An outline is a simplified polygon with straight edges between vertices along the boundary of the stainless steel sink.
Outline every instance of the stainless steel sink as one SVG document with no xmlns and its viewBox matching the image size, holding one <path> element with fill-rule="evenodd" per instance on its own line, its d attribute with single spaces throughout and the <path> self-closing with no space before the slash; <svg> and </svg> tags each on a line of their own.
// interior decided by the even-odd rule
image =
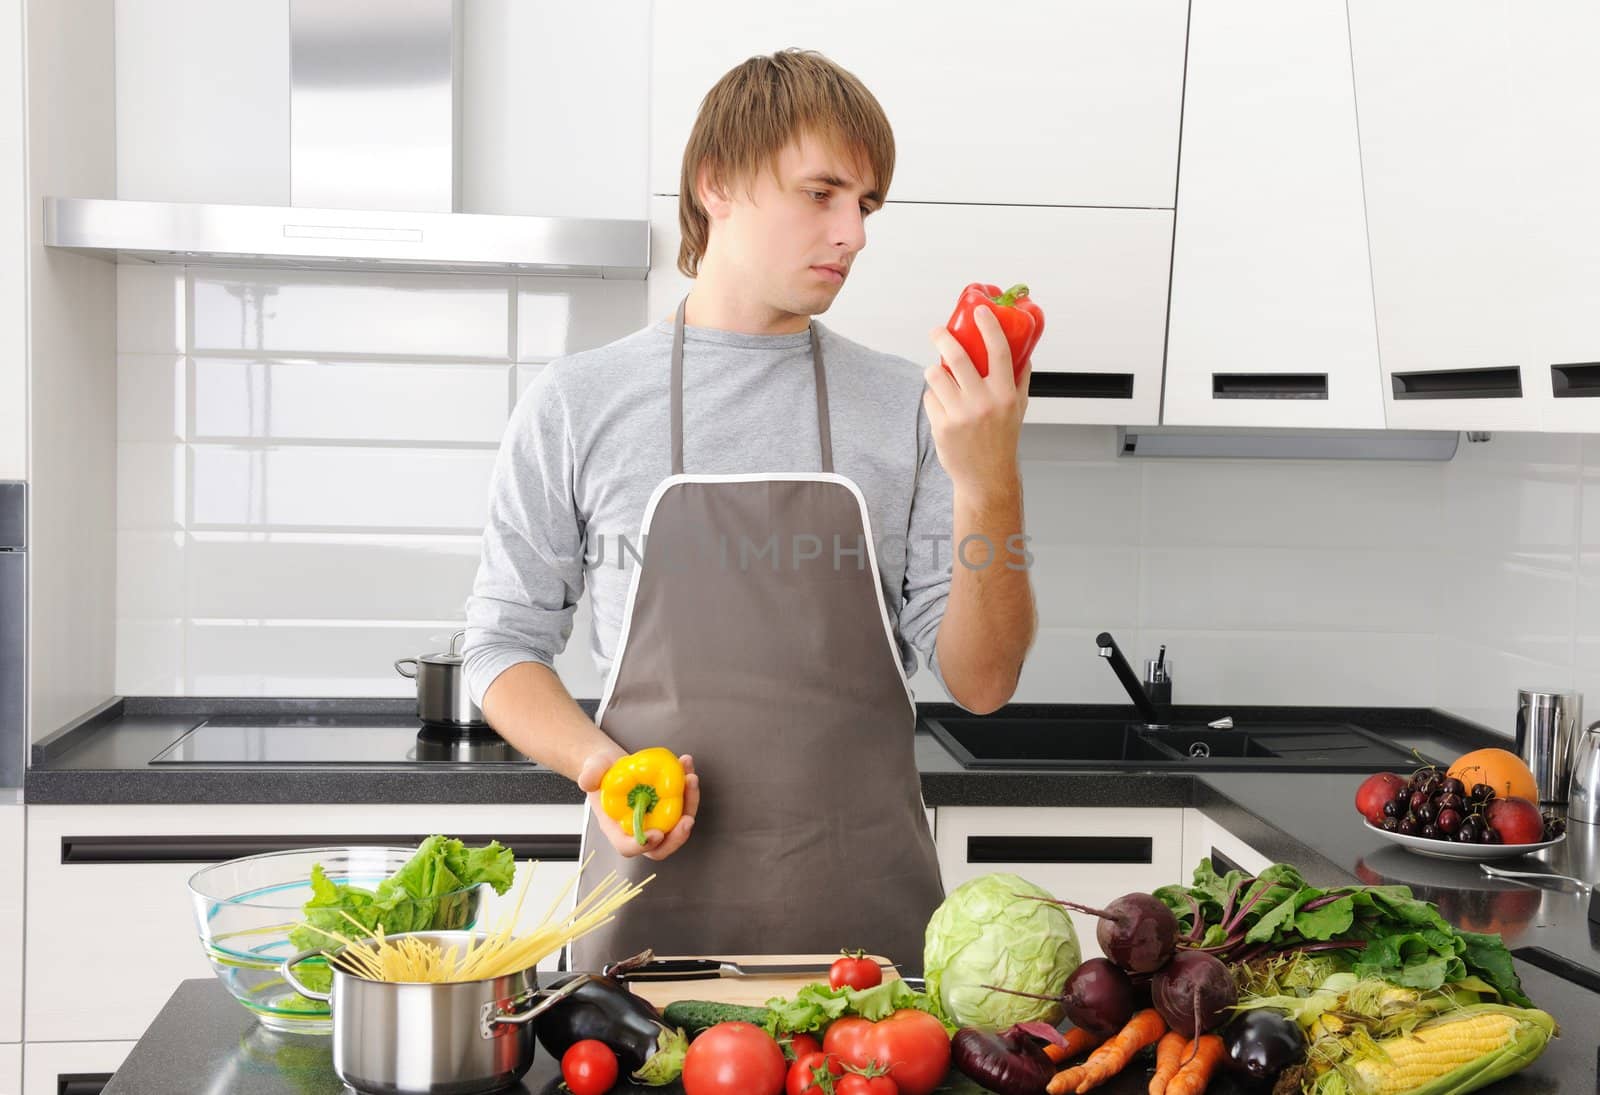
<svg viewBox="0 0 1600 1095">
<path fill-rule="evenodd" d="M 1244 723 L 1223 731 L 1200 725 L 1149 731 L 1127 720 L 996 716 L 938 716 L 923 719 L 938 740 L 967 768 L 1183 768 L 1355 772 L 1411 767 L 1418 763 L 1410 752 L 1361 727 L 1347 723 Z"/>
</svg>

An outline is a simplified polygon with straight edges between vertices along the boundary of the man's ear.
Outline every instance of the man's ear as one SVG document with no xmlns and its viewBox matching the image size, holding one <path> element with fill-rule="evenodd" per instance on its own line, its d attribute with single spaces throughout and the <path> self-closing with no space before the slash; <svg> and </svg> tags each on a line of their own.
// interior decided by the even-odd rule
<svg viewBox="0 0 1600 1095">
<path fill-rule="evenodd" d="M 715 181 L 713 169 L 709 163 L 703 163 L 698 170 L 696 193 L 710 220 L 717 220 L 727 216 L 731 202 L 726 188 Z"/>
</svg>

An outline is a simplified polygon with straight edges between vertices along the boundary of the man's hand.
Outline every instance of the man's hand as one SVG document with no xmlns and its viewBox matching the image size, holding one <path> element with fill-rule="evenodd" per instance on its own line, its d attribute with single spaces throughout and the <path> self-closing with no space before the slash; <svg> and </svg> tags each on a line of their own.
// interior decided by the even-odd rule
<svg viewBox="0 0 1600 1095">
<path fill-rule="evenodd" d="M 944 327 L 935 328 L 929 336 L 950 372 L 937 362 L 924 372 L 928 388 L 923 397 L 940 461 L 958 492 L 980 498 L 997 490 L 1014 491 L 1019 473 L 1017 453 L 1031 372 L 1031 359 L 1019 378 L 1014 378 L 1011 351 L 998 321 L 989 305 L 979 305 L 972 314 L 984 339 L 989 361 L 988 376 L 980 376 L 963 347 Z"/>
<path fill-rule="evenodd" d="M 577 781 L 580 789 L 586 792 L 588 805 L 600 828 L 617 852 L 627 859 L 641 855 L 656 861 L 663 860 L 681 848 L 690 836 L 699 803 L 699 784 L 691 756 L 686 754 L 679 757 L 685 772 L 684 806 L 682 816 L 669 832 L 663 833 L 658 829 L 646 829 L 646 843 L 641 846 L 633 836 L 624 832 L 619 822 L 605 814 L 600 806 L 600 789 L 603 777 L 614 762 L 625 754 L 620 748 L 592 753 L 584 762 Z"/>
</svg>

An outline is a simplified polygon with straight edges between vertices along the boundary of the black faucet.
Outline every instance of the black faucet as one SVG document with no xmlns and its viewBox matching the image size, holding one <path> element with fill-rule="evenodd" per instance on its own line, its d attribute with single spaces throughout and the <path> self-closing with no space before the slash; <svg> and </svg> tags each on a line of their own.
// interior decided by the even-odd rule
<svg viewBox="0 0 1600 1095">
<path fill-rule="evenodd" d="M 1099 656 L 1107 659 L 1116 675 L 1142 716 L 1148 728 L 1166 728 L 1169 724 L 1145 690 L 1109 632 L 1102 632 L 1096 638 Z"/>
</svg>

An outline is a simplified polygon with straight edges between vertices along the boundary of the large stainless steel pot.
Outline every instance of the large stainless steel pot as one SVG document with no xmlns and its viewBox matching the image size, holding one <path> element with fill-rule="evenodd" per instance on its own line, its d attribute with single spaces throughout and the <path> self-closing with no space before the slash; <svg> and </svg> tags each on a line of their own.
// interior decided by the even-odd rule
<svg viewBox="0 0 1600 1095">
<path fill-rule="evenodd" d="M 426 654 L 417 657 L 397 660 L 394 665 L 397 672 L 416 681 L 417 689 L 418 716 L 427 723 L 480 728 L 487 727 L 482 711 L 472 700 L 467 688 L 459 645 L 466 631 L 457 631 L 453 635 L 447 652 Z"/>
<path fill-rule="evenodd" d="M 342 1081 L 360 1092 L 381 1095 L 479 1095 L 514 1085 L 532 1066 L 536 1045 L 534 1019 L 589 978 L 582 974 L 555 990 L 539 989 L 535 968 L 481 981 L 450 983 L 393 983 L 368 980 L 342 969 L 335 950 L 328 964 L 333 971 L 332 991 L 324 994 L 306 987 L 295 976 L 293 966 L 323 952 L 313 949 L 287 958 L 279 967 L 285 980 L 304 996 L 331 1003 L 333 1068 Z M 484 941 L 486 932 L 447 931 L 409 933 L 447 948 L 465 949 L 469 940 Z"/>
</svg>

